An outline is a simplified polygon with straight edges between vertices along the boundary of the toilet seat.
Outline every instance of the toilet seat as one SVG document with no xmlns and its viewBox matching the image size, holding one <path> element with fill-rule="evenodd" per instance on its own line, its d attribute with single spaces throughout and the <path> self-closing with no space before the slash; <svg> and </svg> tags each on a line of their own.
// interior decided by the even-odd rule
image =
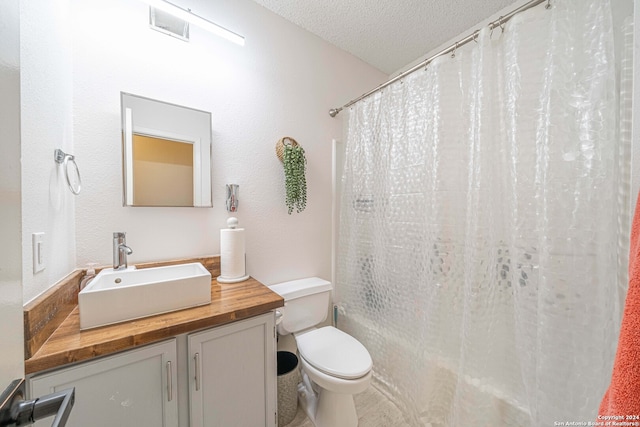
<svg viewBox="0 0 640 427">
<path fill-rule="evenodd" d="M 328 326 L 318 329 L 312 330 L 296 337 L 297 346 L 301 356 L 312 366 L 323 373 L 344 379 L 356 379 L 364 376 L 372 370 L 372 359 L 366 348 L 356 339 L 332 326 Z"/>
</svg>

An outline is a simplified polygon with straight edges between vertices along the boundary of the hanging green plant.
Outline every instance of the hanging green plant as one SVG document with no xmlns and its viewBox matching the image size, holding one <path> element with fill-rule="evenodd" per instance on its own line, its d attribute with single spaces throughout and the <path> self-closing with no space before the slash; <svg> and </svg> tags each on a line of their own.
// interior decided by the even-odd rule
<svg viewBox="0 0 640 427">
<path fill-rule="evenodd" d="M 304 149 L 296 143 L 283 144 L 283 150 L 282 159 L 284 167 L 286 195 L 285 202 L 290 215 L 295 208 L 298 213 L 303 211 L 306 207 L 307 197 L 307 189 L 305 173 L 306 165 L 306 159 L 304 155 Z"/>
</svg>

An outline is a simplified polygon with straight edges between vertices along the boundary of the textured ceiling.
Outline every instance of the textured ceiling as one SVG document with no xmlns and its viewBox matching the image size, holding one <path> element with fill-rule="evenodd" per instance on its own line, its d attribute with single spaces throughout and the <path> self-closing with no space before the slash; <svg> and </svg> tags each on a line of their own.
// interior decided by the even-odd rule
<svg viewBox="0 0 640 427">
<path fill-rule="evenodd" d="M 259 4 L 338 47 L 358 57 L 387 74 L 391 74 L 435 48 L 459 34 L 469 32 L 475 25 L 516 1 L 511 0 L 317 0 L 253 0 Z"/>
</svg>

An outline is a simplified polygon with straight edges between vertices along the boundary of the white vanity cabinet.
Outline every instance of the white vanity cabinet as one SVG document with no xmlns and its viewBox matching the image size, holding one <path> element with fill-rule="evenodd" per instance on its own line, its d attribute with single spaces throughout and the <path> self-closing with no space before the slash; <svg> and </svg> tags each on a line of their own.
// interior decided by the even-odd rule
<svg viewBox="0 0 640 427">
<path fill-rule="evenodd" d="M 28 377 L 28 396 L 40 396 L 72 387 L 76 388 L 76 399 L 67 427 L 218 427 L 277 427 L 277 401 L 276 340 L 273 311 L 254 317 L 169 339 L 158 343 Z M 35 423 L 36 427 L 50 427 L 53 417 Z"/>
<path fill-rule="evenodd" d="M 275 427 L 277 423 L 276 342 L 273 312 L 220 327 L 188 335 L 190 422 L 190 427 Z"/>
<path fill-rule="evenodd" d="M 72 387 L 76 389 L 76 400 L 67 423 L 67 427 L 106 427 L 123 426 L 174 427 L 178 425 L 177 373 L 176 364 L 177 353 L 176 338 L 73 366 L 34 376 L 28 380 L 29 396 L 40 396 Z M 48 418 L 34 423 L 36 427 L 50 426 L 53 418 Z"/>
</svg>

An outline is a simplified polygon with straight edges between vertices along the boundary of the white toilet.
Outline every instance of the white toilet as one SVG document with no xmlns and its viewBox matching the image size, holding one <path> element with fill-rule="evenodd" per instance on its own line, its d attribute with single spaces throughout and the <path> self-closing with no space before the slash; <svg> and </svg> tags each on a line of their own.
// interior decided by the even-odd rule
<svg viewBox="0 0 640 427">
<path fill-rule="evenodd" d="M 332 285 L 328 281 L 313 277 L 273 285 L 269 288 L 285 299 L 285 306 L 279 310 L 282 315 L 277 321 L 279 335 L 294 334 L 301 362 L 301 372 L 303 380 L 298 387 L 299 399 L 307 414 L 316 427 L 354 427 L 358 425 L 358 418 L 352 396 L 367 389 L 371 379 L 372 359 L 366 348 L 353 337 L 331 326 L 316 329 L 317 325 L 325 321 L 330 305 Z"/>
</svg>

